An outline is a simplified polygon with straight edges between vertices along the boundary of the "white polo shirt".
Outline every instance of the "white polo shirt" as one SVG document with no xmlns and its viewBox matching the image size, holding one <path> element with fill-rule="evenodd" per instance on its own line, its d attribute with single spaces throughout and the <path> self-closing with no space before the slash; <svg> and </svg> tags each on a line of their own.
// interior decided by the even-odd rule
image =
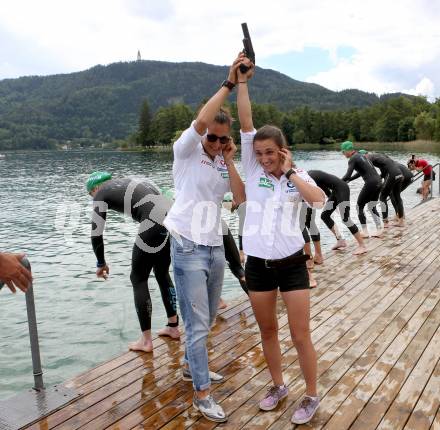
<svg viewBox="0 0 440 430">
<path fill-rule="evenodd" d="M 278 179 L 274 176 L 266 173 L 257 160 L 253 148 L 253 140 L 256 130 L 249 132 L 241 132 L 242 163 L 246 179 L 246 213 L 243 232 L 243 251 L 247 255 L 265 259 L 280 259 L 292 255 L 303 248 L 304 242 L 299 220 L 301 204 L 304 204 L 301 196 L 294 185 L 283 175 Z M 303 169 L 296 169 L 297 175 L 307 182 L 316 185 L 312 178 Z"/>
<path fill-rule="evenodd" d="M 173 167 L 173 175 L 175 190 L 175 201 L 164 221 L 164 225 L 175 238 L 182 236 L 200 245 L 213 246 L 219 246 L 223 244 L 221 224 L 221 204 L 225 193 L 230 191 L 229 175 L 223 156 L 216 156 L 213 161 L 205 152 L 201 142 L 203 136 L 199 135 L 194 127 L 194 121 L 189 128 L 183 132 L 181 136 L 173 145 L 174 158 Z"/>
</svg>

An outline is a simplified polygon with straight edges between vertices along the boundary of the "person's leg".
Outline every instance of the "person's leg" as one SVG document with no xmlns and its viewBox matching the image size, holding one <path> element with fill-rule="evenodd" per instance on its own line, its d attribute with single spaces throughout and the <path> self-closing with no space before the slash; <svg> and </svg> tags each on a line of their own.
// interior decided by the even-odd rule
<svg viewBox="0 0 440 430">
<path fill-rule="evenodd" d="M 281 366 L 281 351 L 278 336 L 278 324 L 276 312 L 276 306 L 278 290 L 259 292 L 251 291 L 249 296 L 253 311 L 259 327 L 261 336 L 263 351 L 274 385 L 284 385 Z"/>
<path fill-rule="evenodd" d="M 317 356 L 311 339 L 310 326 L 310 291 L 307 289 L 284 292 L 281 295 L 286 306 L 288 317 L 289 326 L 293 342 L 298 352 L 298 357 L 301 369 L 305 379 L 306 385 L 306 394 L 313 397 L 317 396 L 316 386 L 317 382 Z"/>
<path fill-rule="evenodd" d="M 210 328 L 214 324 L 216 317 L 220 299 L 223 283 L 225 267 L 225 251 L 223 246 L 217 246 L 215 247 L 210 247 L 210 256 L 207 280 L 207 288 L 209 307 L 209 320 Z"/>
<path fill-rule="evenodd" d="M 396 182 L 391 192 L 390 197 L 392 203 L 394 207 L 397 219 L 397 223 L 392 224 L 400 227 L 404 227 L 404 216 L 405 218 L 403 201 L 401 197 L 402 188 L 403 184 L 403 178 L 399 178 Z"/>
<path fill-rule="evenodd" d="M 182 246 L 172 237 L 171 242 L 173 268 L 177 295 L 186 332 L 185 357 L 184 365 L 188 365 L 191 373 L 195 391 L 209 393 L 210 383 L 206 342 L 210 327 L 209 322 L 210 316 L 207 285 L 209 256 L 208 247 L 200 246 L 182 237 Z"/>
<path fill-rule="evenodd" d="M 350 232 L 354 237 L 357 242 L 358 246 L 353 253 L 354 255 L 358 255 L 366 253 L 367 249 L 364 243 L 362 236 L 357 227 L 350 217 L 350 207 L 349 194 L 338 206 L 340 213 L 341 218 L 344 225 L 348 228 Z"/>
<path fill-rule="evenodd" d="M 227 231 L 228 235 L 223 235 L 223 240 L 225 256 L 227 262 L 230 270 L 233 275 L 237 278 L 244 292 L 248 294 L 246 285 L 244 269 L 241 263 L 241 259 L 240 254 L 235 241 L 229 229 Z"/>
<path fill-rule="evenodd" d="M 368 201 L 368 193 L 367 184 L 364 184 L 364 185 L 359 194 L 357 202 L 357 206 L 358 218 L 362 229 L 362 233 L 361 234 L 362 238 L 368 238 L 369 236 L 364 209 Z"/>
<path fill-rule="evenodd" d="M 150 255 L 142 250 L 136 245 L 136 244 L 133 246 L 132 257 L 132 265 L 130 277 L 133 288 L 135 306 L 142 334 L 139 340 L 129 344 L 129 349 L 147 352 L 151 352 L 153 350 L 153 346 L 151 334 L 151 325 L 152 305 L 148 285 L 148 278 L 152 268 L 152 259 Z"/>
<path fill-rule="evenodd" d="M 160 289 L 162 299 L 167 315 L 168 321 L 167 326 L 157 332 L 161 336 L 168 336 L 173 339 L 177 339 L 181 336 L 178 327 L 178 320 L 176 302 L 176 294 L 175 289 L 169 274 L 169 267 L 171 262 L 170 249 L 170 242 L 168 237 L 165 247 L 155 255 L 153 270 Z"/>
<path fill-rule="evenodd" d="M 389 174 L 386 177 L 383 185 L 379 195 L 379 199 L 381 203 L 382 215 L 384 225 L 384 229 L 389 227 L 388 212 L 388 207 L 387 200 L 391 193 L 395 184 L 394 178 Z"/>
<path fill-rule="evenodd" d="M 314 245 L 314 249 L 315 253 L 314 258 L 314 263 L 319 264 L 323 264 L 323 259 L 321 246 L 320 241 L 320 234 L 319 229 L 316 223 L 316 210 L 314 209 L 308 208 L 307 225 L 308 231 L 309 229 L 311 239 Z"/>
<path fill-rule="evenodd" d="M 426 200 L 429 196 L 430 188 L 432 181 L 430 180 L 425 180 L 423 181 L 422 190 L 422 200 Z"/>
<path fill-rule="evenodd" d="M 376 231 L 371 235 L 374 237 L 381 237 L 382 233 L 381 224 L 381 219 L 378 212 L 376 207 L 377 205 L 381 189 L 381 183 L 372 182 L 367 184 L 366 185 L 366 191 L 367 197 L 366 195 L 367 206 L 370 213 L 372 217 L 376 227 Z"/>
</svg>

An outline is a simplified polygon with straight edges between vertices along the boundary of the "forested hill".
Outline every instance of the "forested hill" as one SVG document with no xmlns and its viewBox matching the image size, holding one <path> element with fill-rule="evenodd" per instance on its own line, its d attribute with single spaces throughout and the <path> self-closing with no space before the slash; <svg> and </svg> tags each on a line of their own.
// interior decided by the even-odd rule
<svg viewBox="0 0 440 430">
<path fill-rule="evenodd" d="M 213 94 L 227 74 L 228 68 L 201 63 L 175 63 L 152 61 L 138 61 L 126 63 L 116 63 L 105 66 L 97 66 L 85 71 L 69 74 L 40 77 L 33 76 L 0 81 L 0 149 L 34 147 L 47 147 L 48 142 L 53 144 L 80 138 L 105 141 L 124 137 L 136 130 L 140 106 L 146 98 L 152 110 L 175 103 L 184 103 L 194 108 L 205 98 Z M 345 110 L 370 106 L 380 100 L 376 95 L 357 90 L 331 91 L 319 85 L 297 81 L 273 70 L 258 68 L 251 86 L 252 100 L 258 103 L 270 103 L 282 110 L 291 110 L 301 106 L 308 106 L 317 110 Z"/>
</svg>

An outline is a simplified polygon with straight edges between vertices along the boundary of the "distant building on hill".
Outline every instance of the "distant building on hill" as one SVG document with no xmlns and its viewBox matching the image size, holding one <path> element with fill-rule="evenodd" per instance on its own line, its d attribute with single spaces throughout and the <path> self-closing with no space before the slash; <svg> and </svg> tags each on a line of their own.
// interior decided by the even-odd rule
<svg viewBox="0 0 440 430">
<path fill-rule="evenodd" d="M 141 55 L 140 50 L 138 50 L 137 55 L 137 61 L 141 61 Z"/>
</svg>

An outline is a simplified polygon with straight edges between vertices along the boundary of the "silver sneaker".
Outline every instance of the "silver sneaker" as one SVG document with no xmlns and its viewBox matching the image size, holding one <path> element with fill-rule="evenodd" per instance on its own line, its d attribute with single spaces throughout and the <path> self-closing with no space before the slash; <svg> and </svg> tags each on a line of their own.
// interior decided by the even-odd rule
<svg viewBox="0 0 440 430">
<path fill-rule="evenodd" d="M 197 410 L 208 420 L 215 422 L 220 422 L 218 423 L 226 422 L 228 418 L 220 405 L 216 403 L 212 396 L 210 395 L 203 399 L 198 399 L 194 393 L 193 400 L 193 407 Z"/>
<path fill-rule="evenodd" d="M 211 383 L 218 384 L 223 382 L 224 380 L 224 376 L 219 374 L 212 371 L 209 371 L 209 375 Z M 184 367 L 182 369 L 182 379 L 187 382 L 192 382 L 192 376 L 189 369 Z"/>
<path fill-rule="evenodd" d="M 313 417 L 315 413 L 318 408 L 320 403 L 319 398 L 312 398 L 308 396 L 304 396 L 299 405 L 295 410 L 291 420 L 292 423 L 297 424 L 303 424 L 309 422 Z"/>
</svg>

